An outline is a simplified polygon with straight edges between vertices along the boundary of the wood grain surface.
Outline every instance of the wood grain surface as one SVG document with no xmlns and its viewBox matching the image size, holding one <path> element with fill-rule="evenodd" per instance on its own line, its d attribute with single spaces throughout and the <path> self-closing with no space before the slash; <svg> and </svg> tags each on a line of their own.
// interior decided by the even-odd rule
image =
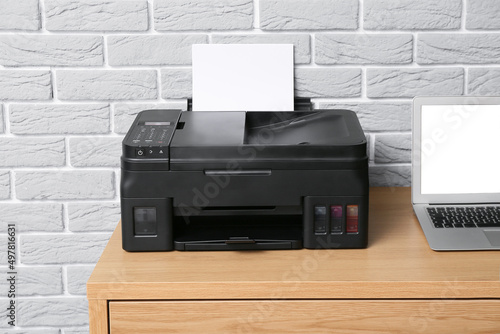
<svg viewBox="0 0 500 334">
<path fill-rule="evenodd" d="M 139 300 L 240 299 L 379 298 L 500 298 L 500 251 L 448 252 L 435 252 L 430 249 L 410 205 L 410 188 L 372 188 L 370 193 L 369 244 L 367 249 L 301 250 L 267 251 L 197 252 L 140 252 L 130 253 L 122 250 L 120 224 L 116 229 L 87 284 L 87 295 L 89 299 L 125 300 L 135 299 Z"/>
<path fill-rule="evenodd" d="M 258 301 L 214 301 L 178 302 L 110 302 L 110 326 L 112 334 L 131 333 L 139 334 L 146 333 L 250 333 L 254 334 L 281 333 L 441 333 L 500 333 L 500 320 L 497 315 L 500 308 L 500 300 L 439 300 L 368 300 Z"/>
</svg>

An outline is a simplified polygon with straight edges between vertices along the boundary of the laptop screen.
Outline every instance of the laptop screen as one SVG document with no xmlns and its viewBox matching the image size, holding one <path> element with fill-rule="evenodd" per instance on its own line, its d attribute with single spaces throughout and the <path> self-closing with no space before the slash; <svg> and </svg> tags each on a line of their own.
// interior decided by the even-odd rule
<svg viewBox="0 0 500 334">
<path fill-rule="evenodd" d="M 470 104 L 430 105 L 421 105 L 420 159 L 421 165 L 420 177 L 421 181 L 421 194 L 477 194 L 500 193 L 500 105 Z"/>
</svg>

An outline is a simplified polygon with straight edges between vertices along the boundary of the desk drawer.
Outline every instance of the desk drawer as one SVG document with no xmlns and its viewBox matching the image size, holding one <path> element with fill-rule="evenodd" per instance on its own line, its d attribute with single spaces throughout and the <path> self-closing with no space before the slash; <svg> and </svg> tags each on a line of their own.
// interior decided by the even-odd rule
<svg viewBox="0 0 500 334">
<path fill-rule="evenodd" d="M 436 299 L 434 300 L 294 300 L 194 301 L 109 302 L 110 334 L 127 333 L 260 333 L 330 333 L 334 332 L 349 333 L 367 332 L 372 333 L 395 333 L 399 332 L 412 333 L 493 333 L 500 332 L 500 299 L 470 300 L 456 300 Z"/>
</svg>

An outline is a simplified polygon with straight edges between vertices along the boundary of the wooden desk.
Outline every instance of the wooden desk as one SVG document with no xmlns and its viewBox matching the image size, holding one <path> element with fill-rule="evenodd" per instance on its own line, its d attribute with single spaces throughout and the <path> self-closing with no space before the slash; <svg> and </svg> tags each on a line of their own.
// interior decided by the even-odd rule
<svg viewBox="0 0 500 334">
<path fill-rule="evenodd" d="M 87 284 L 91 333 L 254 333 L 356 333 L 360 332 L 379 333 L 500 333 L 500 252 L 491 251 L 471 252 L 434 252 L 429 247 L 411 208 L 409 188 L 373 188 L 370 197 L 370 221 L 369 248 L 356 250 L 309 250 L 269 251 L 128 253 L 122 250 L 120 226 L 116 229 Z"/>
</svg>

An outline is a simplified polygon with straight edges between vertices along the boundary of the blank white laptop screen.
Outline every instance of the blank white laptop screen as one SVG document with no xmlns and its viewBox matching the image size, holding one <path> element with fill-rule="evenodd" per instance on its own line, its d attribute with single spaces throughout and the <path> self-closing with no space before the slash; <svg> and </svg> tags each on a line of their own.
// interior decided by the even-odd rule
<svg viewBox="0 0 500 334">
<path fill-rule="evenodd" d="M 500 193 L 500 105 L 423 105 L 421 115 L 421 194 L 463 194 Z"/>
</svg>

